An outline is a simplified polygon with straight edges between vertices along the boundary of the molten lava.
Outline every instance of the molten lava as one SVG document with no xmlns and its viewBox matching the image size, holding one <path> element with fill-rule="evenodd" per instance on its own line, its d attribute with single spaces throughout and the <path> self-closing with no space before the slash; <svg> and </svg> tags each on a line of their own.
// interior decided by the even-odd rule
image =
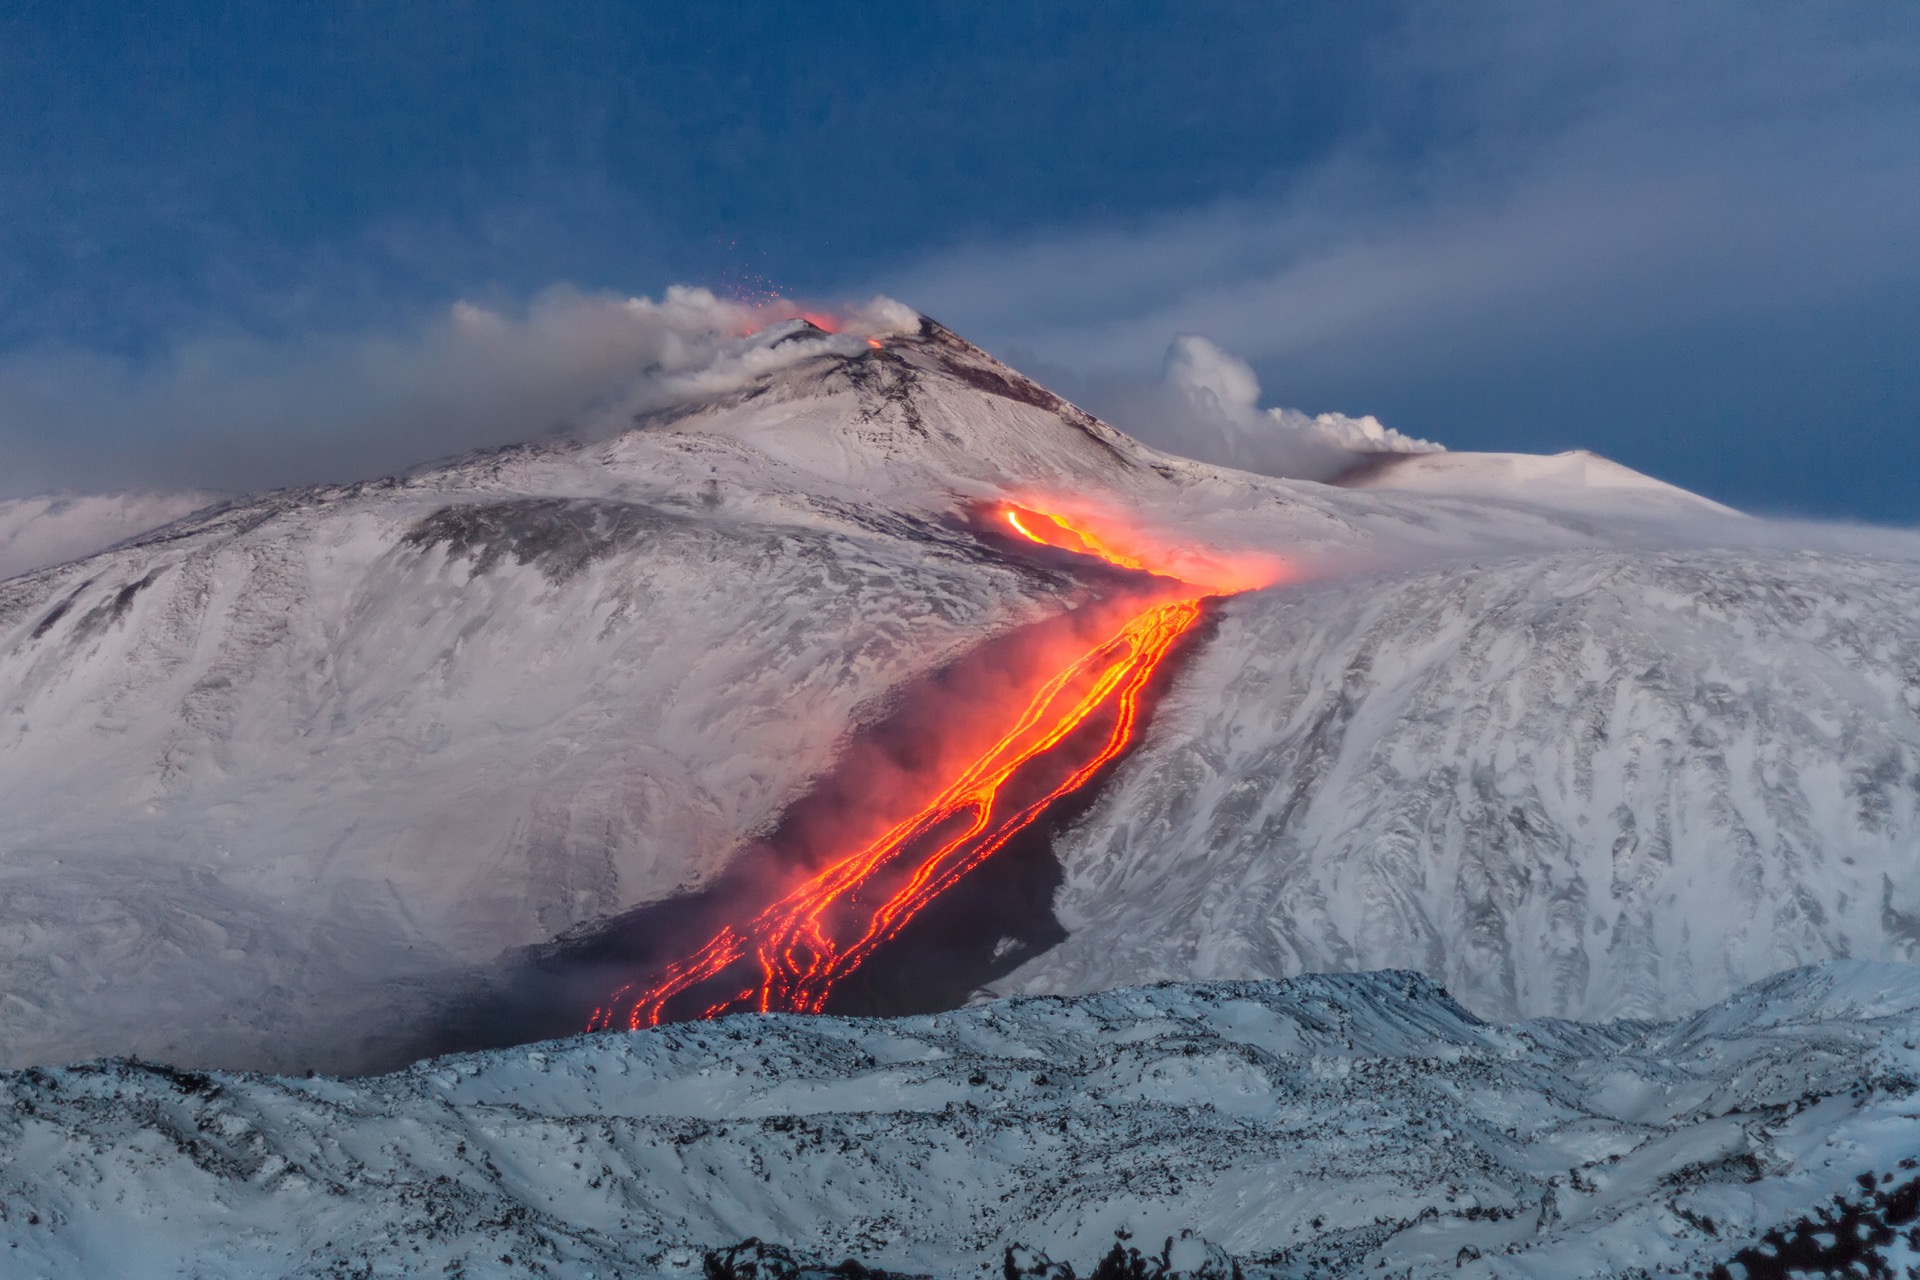
<svg viewBox="0 0 1920 1280">
<path fill-rule="evenodd" d="M 1269 586 L 1293 576 L 1291 566 L 1268 554 L 1242 552 L 1232 553 L 1158 536 L 1120 520 L 1087 511 L 1070 513 L 1028 505 L 1005 505 L 992 509 L 988 523 L 1012 529 L 1019 537 L 1037 544 L 1097 558 L 1114 565 L 1177 580 L 1210 595 L 1230 595 Z"/>
<path fill-rule="evenodd" d="M 1083 786 L 1130 745 L 1138 728 L 1142 698 L 1163 662 L 1202 616 L 1203 599 L 1217 591 L 1169 583 L 1178 590 L 1158 594 L 1109 634 L 1086 648 L 1040 687 L 1006 729 L 918 810 L 854 852 L 841 856 L 743 924 L 723 926 L 703 947 L 670 965 L 652 984 L 629 983 L 596 1011 L 587 1029 L 652 1026 L 672 1016 L 710 1017 L 742 1010 L 821 1012 L 838 983 L 902 931 L 923 908 L 1040 818 L 1057 801 Z M 1063 516 L 1022 506 L 1001 509 L 1005 525 L 1026 539 L 1150 573 L 1142 559 Z"/>
<path fill-rule="evenodd" d="M 1035 543 L 1092 556 L 1112 564 L 1145 572 L 1153 572 L 1142 560 L 1108 545 L 1089 530 L 1075 527 L 1060 517 L 1033 510 L 1009 507 L 1003 512 L 1008 524 L 1023 537 Z"/>
</svg>

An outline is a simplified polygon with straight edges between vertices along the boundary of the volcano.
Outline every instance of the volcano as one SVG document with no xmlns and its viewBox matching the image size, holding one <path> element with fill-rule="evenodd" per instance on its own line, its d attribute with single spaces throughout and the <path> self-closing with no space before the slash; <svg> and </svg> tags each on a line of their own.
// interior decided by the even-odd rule
<svg viewBox="0 0 1920 1280">
<path fill-rule="evenodd" d="M 1910 960 L 1919 946 L 1920 571 L 1877 545 L 1775 550 L 1762 525 L 1598 461 L 1540 469 L 1452 454 L 1379 465 L 1336 486 L 1256 476 L 1152 452 L 929 320 L 872 338 L 794 323 L 756 337 L 754 369 L 598 439 L 555 439 L 458 458 L 391 478 L 230 500 L 91 556 L 0 582 L 0 1057 L 13 1066 L 122 1054 L 195 1066 L 362 1071 L 400 1064 L 542 950 L 740 883 L 810 795 L 841 794 L 862 735 L 911 718 L 913 697 L 976 652 L 1150 581 L 1201 582 L 1224 566 L 1279 562 L 1286 571 L 1222 600 L 1169 667 L 1159 710 L 1088 774 L 1073 806 L 1032 819 L 1056 929 L 985 982 L 992 991 L 1074 994 L 1158 979 L 1262 978 L 1397 966 L 1432 973 L 1486 1015 L 1674 1016 L 1790 965 L 1842 956 Z M 689 956 L 879 834 L 867 829 L 757 882 L 683 950 Z M 982 511 L 1046 512 L 1091 537 L 1032 541 L 982 530 Z M 802 950 L 841 955 L 865 929 L 838 916 Z M 970 928 L 990 951 L 1002 932 L 983 901 Z M 743 977 L 692 1012 L 765 989 Z M 1089 554 L 1131 537 L 1152 561 Z M 957 778 L 969 758 L 937 743 L 925 749 Z"/>
</svg>

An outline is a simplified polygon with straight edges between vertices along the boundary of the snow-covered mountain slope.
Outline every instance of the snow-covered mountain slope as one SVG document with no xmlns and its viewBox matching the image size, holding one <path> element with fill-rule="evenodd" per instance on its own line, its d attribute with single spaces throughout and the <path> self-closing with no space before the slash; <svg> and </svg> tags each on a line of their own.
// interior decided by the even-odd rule
<svg viewBox="0 0 1920 1280">
<path fill-rule="evenodd" d="M 1620 1276 L 1699 1274 L 1738 1257 L 1770 1230 L 1815 1236 L 1836 1196 L 1898 1227 L 1876 1251 L 1894 1267 L 1920 1265 L 1920 1222 L 1899 1219 L 1920 1181 L 1920 968 L 1841 963 L 1779 976 L 1684 1022 L 1661 1025 L 1481 1024 L 1420 977 L 1393 973 L 1119 991 L 1076 1000 L 1016 1000 L 906 1021 L 750 1016 L 430 1061 L 393 1076 L 349 1081 L 185 1072 L 114 1061 L 0 1075 L 0 1269 L 10 1276 L 697 1275 L 703 1251 L 755 1237 L 820 1258 L 946 1276 L 997 1274 L 1004 1247 L 1018 1243 L 1085 1270 L 1124 1231 L 1147 1249 L 1189 1230 L 1224 1247 L 1251 1276 Z"/>
<path fill-rule="evenodd" d="M 913 538 L 861 530 L 857 516 L 764 524 L 751 516 L 689 518 L 665 502 L 549 497 L 463 502 L 348 491 L 277 508 L 232 510 L 156 545 L 19 589 L 0 608 L 16 642 L 0 756 L 9 849 L 0 873 L 7 1057 L 80 1057 L 108 1042 L 168 1058 L 249 1062 L 356 1062 L 366 1031 L 392 1033 L 407 982 L 475 963 L 700 878 L 826 762 L 863 702 L 1035 611 L 1060 585 L 983 555 L 972 541 L 924 524 Z"/>
<path fill-rule="evenodd" d="M 479 455 L 395 481 L 272 495 L 219 508 L 105 555 L 5 583 L 0 601 L 0 1056 L 16 1064 L 119 1052 L 229 1065 L 350 1067 L 392 1057 L 437 979 L 709 876 L 827 764 L 864 705 L 997 632 L 1061 609 L 1069 584 L 1058 572 L 1000 555 L 951 523 L 988 476 L 1027 486 L 1143 470 L 1147 454 L 943 332 L 885 349 L 798 331 L 778 364 L 738 390 L 599 444 L 559 443 Z M 1329 537 L 1335 523 L 1301 503 Z"/>
<path fill-rule="evenodd" d="M 176 520 L 215 501 L 213 494 L 173 493 L 65 494 L 0 500 L 0 580 L 92 554 L 114 544 Z"/>
<path fill-rule="evenodd" d="M 734 372 L 705 378 L 697 397 L 608 438 L 529 445 L 470 456 L 391 480 L 267 495 L 208 510 L 105 553 L 0 584 L 0 1061 L 13 1066 L 127 1052 L 192 1065 L 351 1069 L 398 1061 L 451 983 L 575 927 L 707 882 L 831 767 L 853 727 L 902 687 L 987 639 L 1065 609 L 1092 590 L 1061 566 L 979 538 L 964 522 L 978 501 L 1038 494 L 1127 520 L 1172 549 L 1277 552 L 1302 580 L 1419 562 L 1413 582 L 1464 581 L 1459 562 L 1670 546 L 1755 522 L 1695 514 L 1353 489 L 1255 476 L 1155 454 L 932 324 L 870 338 L 785 325 L 745 341 Z M 1885 699 L 1875 682 L 1899 636 L 1832 653 L 1831 703 L 1784 745 L 1813 797 L 1803 848 L 1855 858 L 1862 894 L 1893 877 L 1889 921 L 1917 908 L 1900 895 L 1911 805 L 1889 799 L 1880 845 L 1856 841 L 1844 779 L 1883 767 Z M 1657 660 L 1682 685 L 1772 688 L 1744 649 L 1706 651 L 1650 608 L 1632 614 L 1595 662 Z M 1071 943 L 1052 972 L 1097 985 L 1202 969 L 1166 963 L 1159 916 L 1086 894 L 1087 855 L 1070 849 L 1069 917 L 1091 939 L 1110 911 L 1146 931 L 1124 948 L 1144 969 L 1080 967 Z M 1305 623 L 1296 601 L 1341 601 L 1340 587 L 1296 585 L 1232 604 L 1207 663 L 1293 661 L 1245 620 L 1273 613 Z M 1227 823 L 1185 853 L 1206 892 L 1227 892 L 1249 856 L 1259 884 L 1293 883 L 1247 828 Z M 1761 632 L 1794 603 L 1725 558 L 1703 577 L 1709 601 L 1752 596 Z M 1896 927 L 1871 935 L 1790 931 L 1772 964 L 1833 954 L 1888 955 Z M 1343 682 L 1352 627 L 1330 603 L 1327 669 L 1297 670 L 1307 689 Z M 1313 938 L 1312 903 L 1268 894 L 1267 935 Z M 1669 897 L 1635 901 L 1656 934 L 1707 908 L 1676 885 Z M 1416 832 L 1406 848 L 1407 897 L 1440 880 Z M 1297 691 L 1274 682 L 1241 712 L 1283 720 Z M 1818 596 L 1808 627 L 1843 627 L 1856 605 Z M 1194 930 L 1177 899 L 1152 898 L 1175 945 Z M 1508 877 L 1538 888 L 1553 874 L 1528 845 Z M 1671 807 L 1716 804 L 1694 774 L 1675 784 Z M 1290 971 L 1243 946 L 1233 977 Z M 1441 951 L 1392 958 L 1416 965 L 1483 945 L 1447 933 Z M 1216 666 L 1176 681 L 1176 698 L 1218 687 Z M 1686 978 L 1685 992 L 1718 990 L 1748 968 Z M 1439 918 L 1436 928 L 1495 929 L 1485 911 Z M 1602 970 L 1581 1009 L 1616 1008 Z M 1120 843 L 1149 875 L 1164 846 Z M 1293 774 L 1254 771 L 1254 784 L 1299 789 Z M 1866 908 L 1850 887 L 1847 905 L 1815 904 L 1850 920 Z M 1898 599 L 1909 568 L 1876 568 Z M 1536 655 L 1527 631 L 1494 649 Z M 1158 730 L 1150 762 L 1181 746 Z M 1561 679 L 1521 662 L 1520 683 Z M 1833 715 L 1871 730 L 1832 735 Z M 1507 760 L 1504 787 L 1532 766 Z"/>
<path fill-rule="evenodd" d="M 1414 493 L 1596 513 L 1616 518 L 1631 512 L 1646 516 L 1735 515 L 1730 508 L 1581 449 L 1553 455 L 1463 452 L 1379 453 L 1338 481 L 1353 488 Z"/>
<path fill-rule="evenodd" d="M 218 509 L 110 554 L 0 586 L 0 806 L 6 813 L 0 889 L 0 1054 L 17 1064 L 117 1051 L 243 1065 L 356 1065 L 408 1028 L 410 988 L 707 876 L 823 766 L 863 704 L 997 631 L 1060 609 L 1064 578 L 1005 558 L 936 519 L 941 503 L 865 505 L 715 430 L 649 430 L 596 446 L 557 445 L 484 455 L 394 482 L 275 495 Z M 784 414 L 850 424 L 893 403 L 850 375 Z M 760 405 L 744 434 L 780 416 Z"/>
<path fill-rule="evenodd" d="M 1068 877 L 1056 907 L 1072 936 L 1005 983 L 1007 990 L 1080 992 L 1124 982 L 1407 966 L 1440 978 L 1470 1007 L 1488 1016 L 1673 1016 L 1783 967 L 1834 957 L 1920 959 L 1920 577 L 1912 563 L 1806 553 L 1574 552 L 1372 575 L 1245 596 L 1228 603 L 1218 633 L 1185 671 L 1144 742 L 1084 821 L 1059 846 Z"/>
</svg>

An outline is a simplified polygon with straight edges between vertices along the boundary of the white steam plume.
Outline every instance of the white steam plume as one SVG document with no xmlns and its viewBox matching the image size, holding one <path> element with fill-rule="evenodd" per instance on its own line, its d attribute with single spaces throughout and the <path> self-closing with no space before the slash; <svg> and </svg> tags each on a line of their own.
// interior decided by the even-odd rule
<svg viewBox="0 0 1920 1280">
<path fill-rule="evenodd" d="M 1384 427 L 1374 416 L 1353 417 L 1336 413 L 1308 414 L 1292 408 L 1259 408 L 1261 387 L 1252 367 L 1202 336 L 1186 334 L 1176 337 L 1167 352 L 1162 380 L 1152 385 L 1096 383 L 1087 392 L 1090 403 L 1143 441 L 1171 453 L 1263 474 L 1325 480 L 1350 468 L 1362 455 L 1442 451 L 1442 446 Z"/>
</svg>

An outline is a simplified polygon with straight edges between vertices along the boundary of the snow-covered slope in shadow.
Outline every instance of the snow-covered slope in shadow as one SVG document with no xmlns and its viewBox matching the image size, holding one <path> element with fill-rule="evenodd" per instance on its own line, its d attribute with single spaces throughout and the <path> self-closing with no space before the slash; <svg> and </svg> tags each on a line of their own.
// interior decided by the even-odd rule
<svg viewBox="0 0 1920 1280">
<path fill-rule="evenodd" d="M 1015 1000 L 903 1021 L 749 1016 L 436 1060 L 388 1077 L 348 1081 L 184 1072 L 117 1062 L 0 1075 L 0 1254 L 8 1274 L 238 1277 L 351 1274 L 698 1274 L 702 1251 L 756 1237 L 821 1257 L 946 1276 L 997 1271 L 1003 1247 L 1017 1242 L 1086 1268 L 1124 1230 L 1149 1250 L 1189 1229 L 1232 1252 L 1250 1277 L 1699 1274 L 1841 1197 L 1856 1201 L 1920 1180 L 1920 969 L 1844 963 L 1782 975 L 1681 1024 L 1480 1023 L 1419 976 L 1390 973 L 1118 991 L 1088 998 Z M 1909 1221 L 1882 1257 L 1920 1258 Z"/>
</svg>

